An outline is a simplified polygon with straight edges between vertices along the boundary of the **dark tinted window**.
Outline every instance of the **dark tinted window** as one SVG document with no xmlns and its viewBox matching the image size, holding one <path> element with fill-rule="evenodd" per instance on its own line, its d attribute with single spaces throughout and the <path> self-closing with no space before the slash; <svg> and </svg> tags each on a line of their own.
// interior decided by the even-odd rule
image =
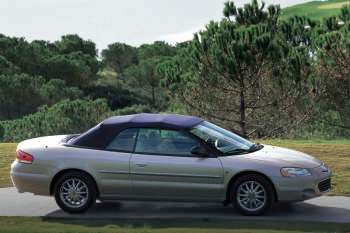
<svg viewBox="0 0 350 233">
<path fill-rule="evenodd" d="M 106 148 L 106 149 L 110 150 L 123 151 L 128 152 L 132 152 L 135 142 L 138 129 L 132 128 L 131 129 L 127 129 L 119 133 L 109 144 Z"/>
<path fill-rule="evenodd" d="M 191 149 L 199 143 L 196 140 L 192 138 L 180 131 L 169 130 L 157 129 L 149 129 L 143 128 L 138 130 L 139 132 L 135 150 L 136 153 L 160 154 L 167 155 L 191 155 Z"/>
</svg>

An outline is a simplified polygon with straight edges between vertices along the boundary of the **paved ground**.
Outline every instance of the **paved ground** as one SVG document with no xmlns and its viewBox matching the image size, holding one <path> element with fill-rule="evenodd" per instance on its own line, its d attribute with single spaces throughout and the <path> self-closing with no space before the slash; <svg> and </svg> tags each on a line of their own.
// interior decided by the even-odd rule
<svg viewBox="0 0 350 233">
<path fill-rule="evenodd" d="M 90 210 L 87 213 L 79 215 L 70 215 L 60 210 L 52 197 L 46 197 L 36 196 L 27 193 L 21 194 L 17 193 L 16 188 L 0 188 L 0 216 L 44 216 L 68 218 L 150 218 L 214 218 L 237 219 L 252 219 L 252 217 L 241 216 L 230 206 L 225 208 L 220 204 L 173 203 L 147 202 L 132 202 L 110 203 L 98 203 Z M 276 205 L 269 213 L 264 216 L 254 217 L 255 219 L 266 220 L 297 220 L 314 221 L 337 222 L 343 222 L 350 223 L 350 197 L 337 197 L 325 196 L 302 203 L 287 204 L 283 204 Z"/>
</svg>

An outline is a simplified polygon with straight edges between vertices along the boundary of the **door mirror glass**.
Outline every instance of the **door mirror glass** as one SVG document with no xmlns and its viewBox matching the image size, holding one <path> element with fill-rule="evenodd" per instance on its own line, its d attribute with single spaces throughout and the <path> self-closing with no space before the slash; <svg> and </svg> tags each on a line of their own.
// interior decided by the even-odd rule
<svg viewBox="0 0 350 233">
<path fill-rule="evenodd" d="M 203 146 L 199 145 L 195 146 L 191 149 L 191 154 L 196 155 L 200 155 L 198 156 L 204 157 L 208 156 L 208 152 L 207 151 Z"/>
</svg>

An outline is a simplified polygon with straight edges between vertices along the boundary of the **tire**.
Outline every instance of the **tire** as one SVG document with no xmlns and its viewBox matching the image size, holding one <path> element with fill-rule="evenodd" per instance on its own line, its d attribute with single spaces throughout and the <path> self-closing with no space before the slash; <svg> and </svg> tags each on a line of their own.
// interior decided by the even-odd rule
<svg viewBox="0 0 350 233">
<path fill-rule="evenodd" d="M 235 208 L 241 213 L 245 215 L 251 216 L 262 215 L 270 209 L 275 200 L 274 189 L 271 183 L 264 177 L 260 175 L 256 174 L 247 174 L 243 175 L 236 180 L 231 188 L 230 197 Z"/>
<path fill-rule="evenodd" d="M 63 210 L 69 213 L 75 214 L 82 213 L 86 211 L 96 202 L 97 190 L 96 186 L 94 182 L 90 176 L 85 173 L 76 171 L 72 171 L 63 174 L 57 181 L 55 185 L 54 192 L 55 199 L 58 206 Z M 74 186 L 76 188 L 74 191 Z"/>
</svg>

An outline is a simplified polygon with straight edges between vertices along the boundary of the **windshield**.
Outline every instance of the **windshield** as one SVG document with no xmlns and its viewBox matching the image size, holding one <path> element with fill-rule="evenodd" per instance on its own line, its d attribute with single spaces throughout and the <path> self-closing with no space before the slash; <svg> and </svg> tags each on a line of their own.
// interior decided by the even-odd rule
<svg viewBox="0 0 350 233">
<path fill-rule="evenodd" d="M 232 154 L 244 152 L 252 152 L 258 149 L 260 146 L 257 145 L 231 132 L 213 124 L 205 121 L 192 128 L 190 132 L 213 146 L 220 151 L 226 154 Z"/>
</svg>

